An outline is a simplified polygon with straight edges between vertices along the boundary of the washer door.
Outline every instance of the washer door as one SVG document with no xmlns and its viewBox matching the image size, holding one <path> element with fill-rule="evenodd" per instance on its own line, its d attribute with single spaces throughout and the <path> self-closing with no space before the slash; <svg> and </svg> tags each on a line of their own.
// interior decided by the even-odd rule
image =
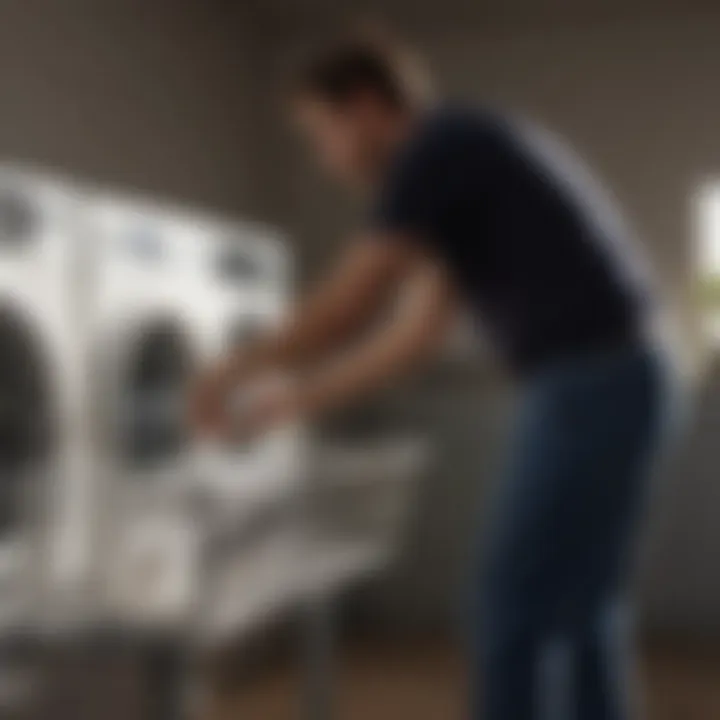
<svg viewBox="0 0 720 720">
<path fill-rule="evenodd" d="M 0 309 L 0 538 L 16 529 L 24 520 L 23 503 L 27 496 L 27 486 L 48 463 L 54 442 L 51 431 L 52 421 L 52 401 L 48 370 L 49 358 L 45 357 L 43 349 L 30 325 L 30 319 L 12 309 Z"/>
<path fill-rule="evenodd" d="M 120 397 L 123 404 L 121 435 L 121 449 L 123 464 L 133 471 L 149 470 L 180 456 L 187 447 L 189 435 L 184 408 L 187 390 L 194 364 L 190 342 L 182 329 L 174 321 L 160 321 L 147 327 L 138 334 L 128 356 Z"/>
<path fill-rule="evenodd" d="M 0 172 L 0 251 L 5 252 L 12 250 L 22 249 L 30 245 L 40 236 L 42 221 L 40 207 L 42 196 L 38 191 L 17 178 Z"/>
</svg>

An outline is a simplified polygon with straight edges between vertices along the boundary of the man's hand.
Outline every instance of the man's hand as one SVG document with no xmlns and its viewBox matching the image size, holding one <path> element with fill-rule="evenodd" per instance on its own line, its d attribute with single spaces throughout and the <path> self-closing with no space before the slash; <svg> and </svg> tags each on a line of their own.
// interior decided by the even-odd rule
<svg viewBox="0 0 720 720">
<path fill-rule="evenodd" d="M 270 381 L 247 391 L 246 397 L 242 399 L 231 421 L 231 439 L 240 442 L 250 441 L 281 427 L 292 424 L 300 420 L 304 413 L 303 398 L 298 386 L 288 382 Z"/>
<path fill-rule="evenodd" d="M 230 432 L 231 428 L 230 398 L 235 388 L 235 381 L 224 366 L 219 366 L 201 376 L 191 389 L 189 401 L 189 418 L 191 426 L 196 435 L 202 438 L 217 438 L 225 436 Z"/>
<path fill-rule="evenodd" d="M 228 377 L 227 373 L 216 370 L 205 375 L 197 384 L 191 396 L 190 405 L 191 422 L 198 436 L 216 440 L 231 441 L 248 441 L 279 426 L 290 423 L 298 419 L 302 411 L 301 396 L 296 387 L 288 382 L 280 382 L 278 378 L 259 379 L 240 388 Z"/>
</svg>

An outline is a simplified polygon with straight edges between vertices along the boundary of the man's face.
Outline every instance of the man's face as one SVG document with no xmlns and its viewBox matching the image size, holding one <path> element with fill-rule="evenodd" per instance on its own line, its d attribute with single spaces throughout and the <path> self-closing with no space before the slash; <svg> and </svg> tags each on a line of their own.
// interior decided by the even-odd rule
<svg viewBox="0 0 720 720">
<path fill-rule="evenodd" d="M 336 104 L 313 98 L 303 98 L 298 102 L 296 116 L 302 132 L 307 139 L 321 167 L 332 177 L 351 186 L 366 186 L 375 182 L 385 166 L 392 144 L 396 120 L 394 113 L 373 96 L 362 95 L 342 103 Z"/>
</svg>

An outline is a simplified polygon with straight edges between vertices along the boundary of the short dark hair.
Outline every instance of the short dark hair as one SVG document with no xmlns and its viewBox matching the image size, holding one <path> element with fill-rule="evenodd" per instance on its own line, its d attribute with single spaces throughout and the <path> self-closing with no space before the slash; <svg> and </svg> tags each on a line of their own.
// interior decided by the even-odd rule
<svg viewBox="0 0 720 720">
<path fill-rule="evenodd" d="M 383 101 L 394 108 L 403 109 L 414 107 L 426 99 L 428 88 L 427 78 L 413 57 L 403 48 L 398 45 L 367 38 L 355 38 L 336 44 L 313 57 L 302 67 L 295 80 L 293 88 L 295 97 L 315 97 L 328 102 L 340 104 L 351 99 L 361 92 L 369 91 L 375 94 Z"/>
</svg>

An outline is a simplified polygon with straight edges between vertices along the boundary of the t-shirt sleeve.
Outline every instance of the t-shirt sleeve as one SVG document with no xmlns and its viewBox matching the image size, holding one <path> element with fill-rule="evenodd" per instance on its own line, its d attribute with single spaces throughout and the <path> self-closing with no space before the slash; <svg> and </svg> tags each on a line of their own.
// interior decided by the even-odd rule
<svg viewBox="0 0 720 720">
<path fill-rule="evenodd" d="M 394 233 L 408 234 L 423 241 L 432 244 L 442 241 L 452 211 L 460 200 L 463 170 L 462 155 L 458 152 L 461 141 L 456 128 L 441 126 L 428 127 L 403 150 L 391 170 L 372 211 L 371 224 L 374 229 Z"/>
</svg>

